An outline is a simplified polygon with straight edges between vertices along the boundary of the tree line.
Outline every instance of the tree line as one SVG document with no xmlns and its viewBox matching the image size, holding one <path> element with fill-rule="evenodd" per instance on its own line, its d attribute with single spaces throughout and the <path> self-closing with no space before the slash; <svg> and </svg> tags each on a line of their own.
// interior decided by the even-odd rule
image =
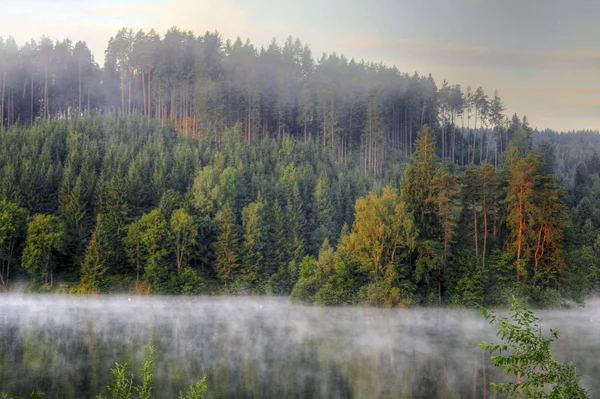
<svg viewBox="0 0 600 399">
<path fill-rule="evenodd" d="M 11 38 L 0 40 L 0 119 L 4 127 L 51 118 L 75 118 L 89 112 L 113 113 L 122 116 L 138 115 L 174 123 L 180 135 L 187 137 L 220 136 L 240 122 L 244 140 L 291 136 L 304 142 L 311 138 L 338 160 L 354 160 L 367 170 L 379 173 L 399 156 L 411 156 L 419 128 L 427 123 L 436 135 L 438 157 L 460 165 L 479 164 L 485 160 L 497 166 L 499 158 L 516 132 L 515 123 L 504 116 L 505 107 L 498 92 L 485 94 L 483 87 L 462 89 L 445 81 L 438 86 L 431 75 L 408 74 L 385 64 L 354 60 L 335 53 L 314 57 L 309 46 L 289 36 L 281 45 L 274 38 L 268 46 L 257 47 L 248 40 L 224 40 L 217 31 L 198 35 L 173 27 L 162 37 L 153 30 L 136 32 L 123 28 L 110 38 L 105 53 L 104 65 L 100 67 L 85 42 L 66 39 L 53 42 L 46 36 L 20 46 Z M 524 129 L 531 130 L 523 117 Z"/>
<path fill-rule="evenodd" d="M 98 115 L 76 119 L 44 121 L 30 127 L 18 125 L 0 134 L 0 249 L 0 278 L 3 285 L 16 276 L 26 277 L 38 284 L 51 284 L 56 280 L 81 282 L 81 290 L 100 291 L 108 289 L 115 278 L 131 276 L 130 284 L 160 292 L 198 292 L 203 289 L 233 292 L 282 293 L 290 290 L 294 282 L 295 268 L 306 254 L 316 254 L 325 237 L 335 244 L 342 225 L 352 223 L 354 201 L 380 183 L 369 178 L 358 165 L 335 162 L 312 141 L 304 142 L 266 138 L 259 141 L 243 142 L 240 126 L 224 133 L 220 141 L 178 137 L 174 124 L 138 117 L 117 118 Z"/>
<path fill-rule="evenodd" d="M 566 298 L 581 302 L 598 283 L 597 245 L 580 246 L 581 221 L 572 226 L 566 203 L 566 191 L 557 184 L 553 169 L 542 149 L 532 146 L 522 127 L 510 143 L 497 170 L 487 162 L 456 171 L 451 163 L 443 164 L 435 154 L 434 138 L 426 124 L 419 135 L 411 163 L 406 170 L 398 188 L 389 185 L 381 193 L 373 192 L 357 201 L 352 228 L 342 233 L 336 251 L 325 242 L 317 258 L 306 258 L 300 266 L 300 277 L 291 294 L 296 300 L 328 305 L 363 303 L 379 306 L 446 303 L 451 304 L 491 303 L 500 305 L 514 292 L 540 304 L 557 303 Z"/>
<path fill-rule="evenodd" d="M 560 186 L 555 176 L 556 158 L 553 143 L 534 146 L 521 121 L 497 168 L 489 163 L 460 167 L 437 156 L 435 136 L 426 124 L 420 131 L 410 163 L 399 161 L 378 175 L 366 173 L 361 163 L 340 160 L 312 139 L 304 141 L 289 137 L 245 140 L 242 124 L 222 133 L 221 139 L 180 137 L 175 123 L 137 116 L 119 117 L 97 115 L 69 120 L 48 120 L 30 126 L 16 125 L 0 134 L 0 283 L 5 286 L 16 279 L 28 279 L 37 286 L 50 287 L 56 282 L 70 282 L 73 292 L 99 292 L 123 289 L 160 293 L 290 294 L 294 300 L 328 305 L 361 303 L 378 305 L 503 303 L 515 290 L 540 303 L 555 303 L 567 297 L 580 303 L 598 284 L 598 256 L 600 179 L 591 157 L 585 175 L 576 178 L 571 189 Z"/>
</svg>

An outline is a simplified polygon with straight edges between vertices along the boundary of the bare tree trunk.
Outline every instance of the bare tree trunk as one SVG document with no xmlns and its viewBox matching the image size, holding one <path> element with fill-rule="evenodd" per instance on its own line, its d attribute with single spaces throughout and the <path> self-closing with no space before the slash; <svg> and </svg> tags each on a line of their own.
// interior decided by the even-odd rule
<svg viewBox="0 0 600 399">
<path fill-rule="evenodd" d="M 0 130 L 2 130 L 4 126 L 4 116 L 5 96 L 5 90 L 6 76 L 6 72 L 5 70 L 3 74 L 2 89 L 1 95 L 0 114 Z"/>
<path fill-rule="evenodd" d="M 496 136 L 496 132 L 494 130 L 494 141 L 495 153 L 494 166 L 496 170 L 498 166 L 498 140 Z"/>
<path fill-rule="evenodd" d="M 34 87 L 33 72 L 32 70 L 30 80 L 31 78 L 30 85 L 30 117 L 31 123 L 33 123 L 34 117 L 33 112 L 34 92 Z"/>
<path fill-rule="evenodd" d="M 482 254 L 482 266 L 485 270 L 485 259 L 486 255 L 487 237 L 488 233 L 487 218 L 486 200 L 485 187 L 485 181 L 484 184 L 484 190 L 482 206 L 483 206 L 482 213 L 483 211 L 484 225 L 484 231 Z"/>
<path fill-rule="evenodd" d="M 486 132 L 482 132 L 480 139 L 480 156 L 479 161 L 480 165 L 483 159 L 483 145 L 485 133 Z"/>
<path fill-rule="evenodd" d="M 516 270 L 517 278 L 517 282 L 520 281 L 520 270 L 519 272 L 520 265 L 521 251 L 523 232 L 523 206 L 522 202 L 523 194 L 523 188 L 521 188 L 520 198 L 519 203 L 519 223 L 517 243 L 517 266 Z"/>
<path fill-rule="evenodd" d="M 44 92 L 44 116 L 46 120 L 48 117 L 48 70 L 48 66 L 46 66 L 45 69 L 45 73 Z"/>
<path fill-rule="evenodd" d="M 79 60 L 78 63 L 78 89 L 79 93 L 78 100 L 78 118 L 81 117 L 82 109 L 82 92 L 81 73 L 81 60 Z"/>
<path fill-rule="evenodd" d="M 144 74 L 142 71 L 141 75 L 143 96 L 143 114 L 146 114 L 147 116 L 146 95 L 146 86 L 145 81 Z"/>
<path fill-rule="evenodd" d="M 473 212 L 474 232 L 474 241 L 476 253 L 477 256 L 478 254 L 478 233 L 477 214 L 477 208 L 476 210 L 477 205 L 477 201 L 473 201 Z"/>
<path fill-rule="evenodd" d="M 456 140 L 456 128 L 455 117 L 456 115 L 454 111 L 452 113 L 452 130 L 453 128 L 452 135 L 452 145 L 451 152 L 452 162 L 455 162 L 455 158 Z"/>
<path fill-rule="evenodd" d="M 128 98 L 127 111 L 128 115 L 131 115 L 132 111 L 131 94 L 131 79 L 132 78 L 128 77 Z"/>
<path fill-rule="evenodd" d="M 148 103 L 147 101 L 148 110 L 147 115 L 149 120 L 151 116 L 151 110 L 152 112 L 151 105 L 151 68 L 149 68 L 148 73 Z"/>
<path fill-rule="evenodd" d="M 122 63 L 120 66 L 120 73 L 121 93 L 121 114 L 124 115 L 125 113 L 125 102 L 124 89 L 125 91 L 124 82 L 124 69 Z"/>
<path fill-rule="evenodd" d="M 477 125 L 478 109 L 476 105 L 475 110 L 474 131 L 473 153 L 473 165 L 475 162 L 475 158 L 477 133 Z"/>
</svg>

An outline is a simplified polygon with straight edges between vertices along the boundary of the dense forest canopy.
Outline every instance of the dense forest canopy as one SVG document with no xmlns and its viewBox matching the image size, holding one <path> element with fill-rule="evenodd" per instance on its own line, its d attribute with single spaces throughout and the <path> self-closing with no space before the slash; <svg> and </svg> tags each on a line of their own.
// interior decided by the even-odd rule
<svg viewBox="0 0 600 399">
<path fill-rule="evenodd" d="M 0 40 L 0 96 L 0 283 L 5 286 L 16 277 L 28 277 L 34 284 L 51 286 L 55 281 L 79 283 L 72 290 L 93 293 L 123 287 L 160 293 L 222 292 L 290 295 L 296 300 L 320 304 L 363 303 L 377 305 L 503 303 L 514 291 L 542 303 L 556 303 L 561 297 L 580 301 L 597 286 L 600 249 L 600 135 L 596 132 L 562 134 L 533 131 L 525 117 L 506 118 L 500 94 L 443 83 L 438 88 L 432 76 L 408 75 L 386 65 L 349 60 L 334 53 L 314 60 L 309 47 L 294 39 L 260 48 L 241 40 L 223 42 L 217 31 L 199 36 L 172 27 L 162 39 L 157 33 L 121 29 L 108 43 L 104 67 L 100 68 L 84 42 L 33 40 L 20 47 L 12 39 Z"/>
</svg>

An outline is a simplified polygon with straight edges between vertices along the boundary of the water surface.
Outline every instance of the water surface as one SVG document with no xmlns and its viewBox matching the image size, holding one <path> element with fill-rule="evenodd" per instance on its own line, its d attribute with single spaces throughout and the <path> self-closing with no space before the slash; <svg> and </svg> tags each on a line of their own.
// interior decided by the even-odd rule
<svg viewBox="0 0 600 399">
<path fill-rule="evenodd" d="M 110 368 L 116 361 L 129 363 L 131 372 L 141 367 L 145 353 L 152 344 L 156 347 L 155 398 L 173 398 L 205 373 L 212 398 L 494 398 L 486 387 L 489 381 L 503 379 L 502 373 L 494 369 L 476 345 L 483 339 L 494 340 L 495 331 L 474 310 L 420 309 L 320 308 L 293 305 L 287 299 L 246 297 L 169 297 L 0 295 L 0 390 L 24 396 L 34 389 L 46 392 L 46 398 L 93 398 L 104 390 L 110 378 Z M 600 319 L 600 303 L 593 301 L 584 309 L 536 312 L 548 326 L 557 327 L 562 332 L 554 353 L 558 357 L 575 363 L 593 397 L 600 395 Z"/>
</svg>

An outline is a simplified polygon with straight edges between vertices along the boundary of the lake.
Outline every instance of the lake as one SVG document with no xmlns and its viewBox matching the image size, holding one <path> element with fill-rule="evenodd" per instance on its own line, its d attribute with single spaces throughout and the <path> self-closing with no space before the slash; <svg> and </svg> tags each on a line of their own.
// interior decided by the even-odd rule
<svg viewBox="0 0 600 399">
<path fill-rule="evenodd" d="M 175 398 L 192 383 L 206 373 L 210 398 L 494 398 L 486 383 L 504 379 L 502 372 L 494 369 L 477 345 L 483 339 L 495 342 L 495 329 L 473 310 L 424 309 L 322 308 L 293 305 L 287 298 L 229 297 L 68 296 L 0 294 L 0 391 L 25 396 L 34 389 L 46 393 L 45 398 L 92 398 L 105 391 L 115 361 L 129 363 L 129 371 L 137 373 L 150 346 L 156 346 L 155 398 Z M 585 308 L 536 312 L 544 321 L 544 326 L 558 328 L 562 334 L 553 351 L 560 360 L 573 361 L 592 397 L 600 397 L 600 312 L 600 301 L 592 300 Z"/>
</svg>

